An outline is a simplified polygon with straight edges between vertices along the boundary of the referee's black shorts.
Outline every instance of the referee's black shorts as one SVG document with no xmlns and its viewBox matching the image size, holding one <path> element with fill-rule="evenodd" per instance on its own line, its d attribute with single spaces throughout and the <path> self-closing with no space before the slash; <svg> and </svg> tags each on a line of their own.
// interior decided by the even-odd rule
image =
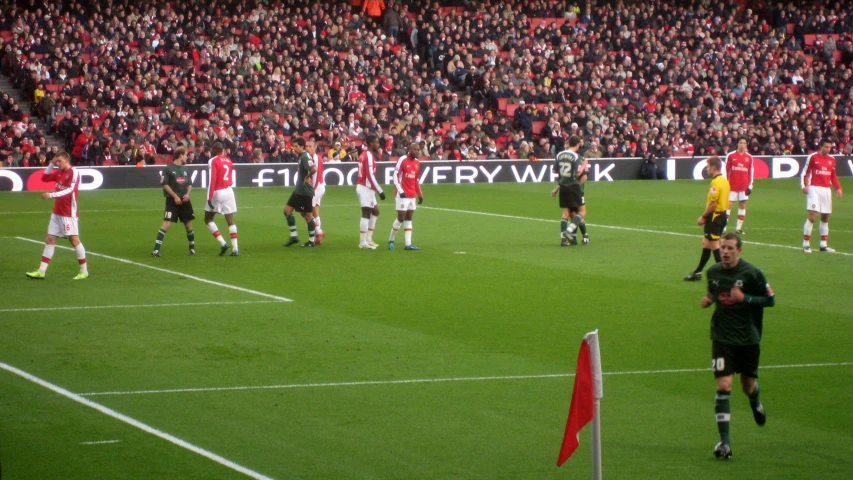
<svg viewBox="0 0 853 480">
<path fill-rule="evenodd" d="M 727 225 L 727 216 L 725 212 L 712 212 L 709 216 L 705 217 L 706 219 L 704 226 L 704 237 L 709 240 L 714 241 L 719 241 Z"/>
<path fill-rule="evenodd" d="M 168 196 L 166 199 L 166 205 L 164 215 L 164 221 L 185 223 L 195 219 L 193 208 L 190 201 L 182 202 L 182 205 L 177 205 L 172 197 Z"/>
<path fill-rule="evenodd" d="M 580 184 L 574 185 L 560 185 L 559 192 L 559 200 L 560 208 L 566 208 L 572 210 L 578 210 L 581 206 L 585 205 L 584 196 Z"/>
</svg>

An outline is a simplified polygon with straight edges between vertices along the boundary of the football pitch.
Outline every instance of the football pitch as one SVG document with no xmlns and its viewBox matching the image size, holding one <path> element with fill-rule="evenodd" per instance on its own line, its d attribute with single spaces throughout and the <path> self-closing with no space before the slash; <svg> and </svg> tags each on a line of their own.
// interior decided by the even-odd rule
<svg viewBox="0 0 853 480">
<path fill-rule="evenodd" d="M 414 242 L 422 251 L 407 251 L 386 249 L 394 203 L 381 201 L 375 252 L 357 249 L 359 209 L 354 188 L 328 187 L 322 214 L 325 244 L 312 249 L 282 246 L 289 233 L 281 211 L 291 188 L 237 189 L 240 257 L 223 256 L 203 224 L 204 190 L 193 191 L 197 256 L 189 257 L 182 225 L 172 225 L 159 258 L 149 256 L 162 219 L 163 197 L 158 189 L 80 192 L 81 238 L 88 252 L 89 280 L 71 281 L 78 268 L 73 250 L 58 247 L 45 280 L 28 280 L 23 273 L 37 268 L 52 204 L 33 193 L 0 193 L 0 450 L 4 479 L 582 479 L 591 477 L 589 427 L 581 431 L 581 447 L 561 469 L 555 465 L 565 425 L 579 344 L 584 333 L 599 328 L 605 393 L 601 402 L 603 473 L 607 479 L 848 479 L 853 469 L 853 199 L 835 199 L 829 242 L 838 253 L 817 253 L 817 225 L 810 256 L 800 250 L 805 200 L 795 180 L 758 180 L 748 207 L 742 258 L 763 269 L 777 296 L 776 306 L 765 313 L 760 379 L 768 425 L 756 427 L 745 395 L 736 388 L 732 396 L 732 460 L 715 461 L 714 379 L 710 370 L 709 310 L 699 308 L 705 283 L 681 280 L 696 265 L 701 251 L 701 227 L 694 225 L 704 205 L 708 181 L 595 183 L 586 186 L 590 245 L 560 248 L 558 202 L 549 196 L 551 184 L 424 185 L 425 202 L 414 215 Z M 307 241 L 305 222 L 296 216 L 301 241 Z M 853 193 L 853 180 L 845 178 L 842 184 Z"/>
</svg>

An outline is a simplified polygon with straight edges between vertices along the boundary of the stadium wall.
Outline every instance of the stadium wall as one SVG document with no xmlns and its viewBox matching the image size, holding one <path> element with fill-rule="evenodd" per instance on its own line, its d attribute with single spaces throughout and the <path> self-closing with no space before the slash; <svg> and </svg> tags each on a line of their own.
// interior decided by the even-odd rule
<svg viewBox="0 0 853 480">
<path fill-rule="evenodd" d="M 425 184 L 514 182 L 523 183 L 554 182 L 557 176 L 552 171 L 553 161 L 532 162 L 523 160 L 488 160 L 467 162 L 443 161 L 425 161 L 421 163 L 421 182 Z M 140 188 L 159 188 L 162 166 L 143 167 L 108 167 L 77 167 L 81 174 L 81 190 Z M 238 187 L 292 187 L 296 176 L 296 164 L 236 164 L 233 184 Z M 643 159 L 613 159 L 602 158 L 589 160 L 589 181 L 637 180 Z M 36 191 L 53 190 L 53 185 L 41 181 L 40 168 L 0 168 L 0 191 Z M 798 176 L 805 161 L 805 156 L 756 157 L 755 179 L 767 178 L 778 179 Z M 702 179 L 705 157 L 661 159 L 659 166 L 665 170 L 669 180 L 684 179 Z M 325 180 L 328 185 L 353 185 L 357 177 L 357 163 L 330 163 L 325 166 Z M 208 174 L 206 164 L 188 165 L 192 171 L 193 185 L 197 188 L 207 188 Z M 853 177 L 853 157 L 837 156 L 837 174 L 842 177 Z M 382 183 L 391 185 L 394 166 L 393 162 L 380 162 L 378 166 L 377 176 Z"/>
</svg>

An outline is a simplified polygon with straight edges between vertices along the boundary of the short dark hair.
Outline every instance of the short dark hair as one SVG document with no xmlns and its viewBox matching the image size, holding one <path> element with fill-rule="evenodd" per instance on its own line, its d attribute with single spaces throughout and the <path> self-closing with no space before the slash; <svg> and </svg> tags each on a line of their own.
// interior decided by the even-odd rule
<svg viewBox="0 0 853 480">
<path fill-rule="evenodd" d="M 822 146 L 825 144 L 829 144 L 833 143 L 831 139 L 827 137 L 824 137 L 820 140 L 819 145 Z"/>
<path fill-rule="evenodd" d="M 742 240 L 740 236 L 739 237 L 736 233 L 730 232 L 726 232 L 721 238 L 721 240 L 735 240 L 737 248 L 740 249 L 742 248 Z"/>
<path fill-rule="evenodd" d="M 306 144 L 305 138 L 299 137 L 292 141 L 292 144 L 297 145 L 302 148 L 304 148 Z"/>
<path fill-rule="evenodd" d="M 568 142 L 568 146 L 573 147 L 579 146 L 581 142 L 581 138 L 577 135 L 573 135 L 569 137 Z"/>
<path fill-rule="evenodd" d="M 211 149 L 211 153 L 215 156 L 219 155 L 224 151 L 224 147 L 222 143 L 217 141 L 213 143 Z"/>
</svg>

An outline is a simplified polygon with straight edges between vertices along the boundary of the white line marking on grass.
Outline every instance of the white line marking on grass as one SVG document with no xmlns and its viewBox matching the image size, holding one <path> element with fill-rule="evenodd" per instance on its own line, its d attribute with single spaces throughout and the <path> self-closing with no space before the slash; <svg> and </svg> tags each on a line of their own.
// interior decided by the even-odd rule
<svg viewBox="0 0 853 480">
<path fill-rule="evenodd" d="M 98 309 L 147 308 L 172 307 L 185 306 L 231 305 L 256 304 L 279 303 L 283 302 L 275 300 L 269 301 L 238 301 L 208 302 L 173 303 L 165 304 L 149 304 L 127 305 L 109 305 L 87 306 L 49 307 L 20 308 L 0 309 L 0 313 L 9 312 L 57 311 Z"/>
<path fill-rule="evenodd" d="M 84 445 L 93 445 L 112 444 L 121 442 L 121 440 L 105 440 L 103 441 L 98 441 L 82 442 L 79 444 Z"/>
<path fill-rule="evenodd" d="M 86 210 L 85 213 L 113 213 L 136 212 L 149 212 L 162 214 L 162 209 L 150 208 L 140 209 L 142 208 L 132 208 L 128 209 L 102 209 Z M 49 210 L 40 210 L 38 211 L 0 211 L 0 215 L 15 215 L 38 214 L 45 214 Z M 266 205 L 264 206 L 241 206 L 240 209 L 269 209 L 273 208 L 280 209 L 283 207 L 276 205 Z M 358 206 L 357 202 L 352 204 L 344 205 L 324 205 L 322 206 L 328 208 L 333 207 L 347 207 Z"/>
<path fill-rule="evenodd" d="M 99 257 L 119 262 L 137 266 L 184 277 L 204 283 L 255 295 L 273 299 L 282 302 L 291 302 L 294 300 L 287 298 L 274 295 L 246 288 L 214 281 L 180 272 L 166 269 L 104 254 L 87 251 L 87 255 Z M 38 244 L 42 244 L 45 242 L 28 238 L 15 236 L 11 238 Z M 68 250 L 74 250 L 66 246 L 57 245 L 57 248 Z"/>
<path fill-rule="evenodd" d="M 221 387 L 151 390 L 127 391 L 97 392 L 80 393 L 79 396 L 134 395 L 172 393 L 216 392 L 229 391 L 260 390 L 311 388 L 359 386 L 439 383 L 486 381 L 520 380 L 574 377 L 575 373 L 557 373 L 553 374 L 465 377 L 422 379 L 387 380 L 317 383 Z M 671 373 L 682 373 L 711 372 L 712 368 L 688 368 L 683 369 L 646 370 L 632 371 L 603 372 L 604 376 L 631 375 L 649 375 Z M 853 366 L 853 362 L 837 362 L 833 363 L 817 363 L 762 366 L 759 369 L 783 369 L 817 367 Z"/>
<path fill-rule="evenodd" d="M 528 217 L 464 210 L 435 207 L 421 207 L 423 209 L 479 215 L 504 218 L 543 222 L 556 223 L 556 221 L 552 220 Z M 701 238 L 700 235 L 642 228 L 595 224 L 589 224 L 594 227 L 617 230 L 670 235 L 697 238 Z M 795 246 L 774 244 L 744 240 L 743 244 L 747 244 L 777 248 L 797 250 L 801 250 L 802 246 Z M 853 253 L 838 252 L 834 252 L 834 254 L 845 256 L 853 256 Z"/>
<path fill-rule="evenodd" d="M 108 416 L 128 424 L 145 432 L 156 436 L 238 472 L 257 480 L 272 480 L 271 478 L 249 469 L 216 454 L 162 431 L 156 429 L 148 425 L 95 402 L 89 400 L 10 365 L 0 362 L 0 368 L 39 385 L 78 403 L 94 409 Z"/>
</svg>

